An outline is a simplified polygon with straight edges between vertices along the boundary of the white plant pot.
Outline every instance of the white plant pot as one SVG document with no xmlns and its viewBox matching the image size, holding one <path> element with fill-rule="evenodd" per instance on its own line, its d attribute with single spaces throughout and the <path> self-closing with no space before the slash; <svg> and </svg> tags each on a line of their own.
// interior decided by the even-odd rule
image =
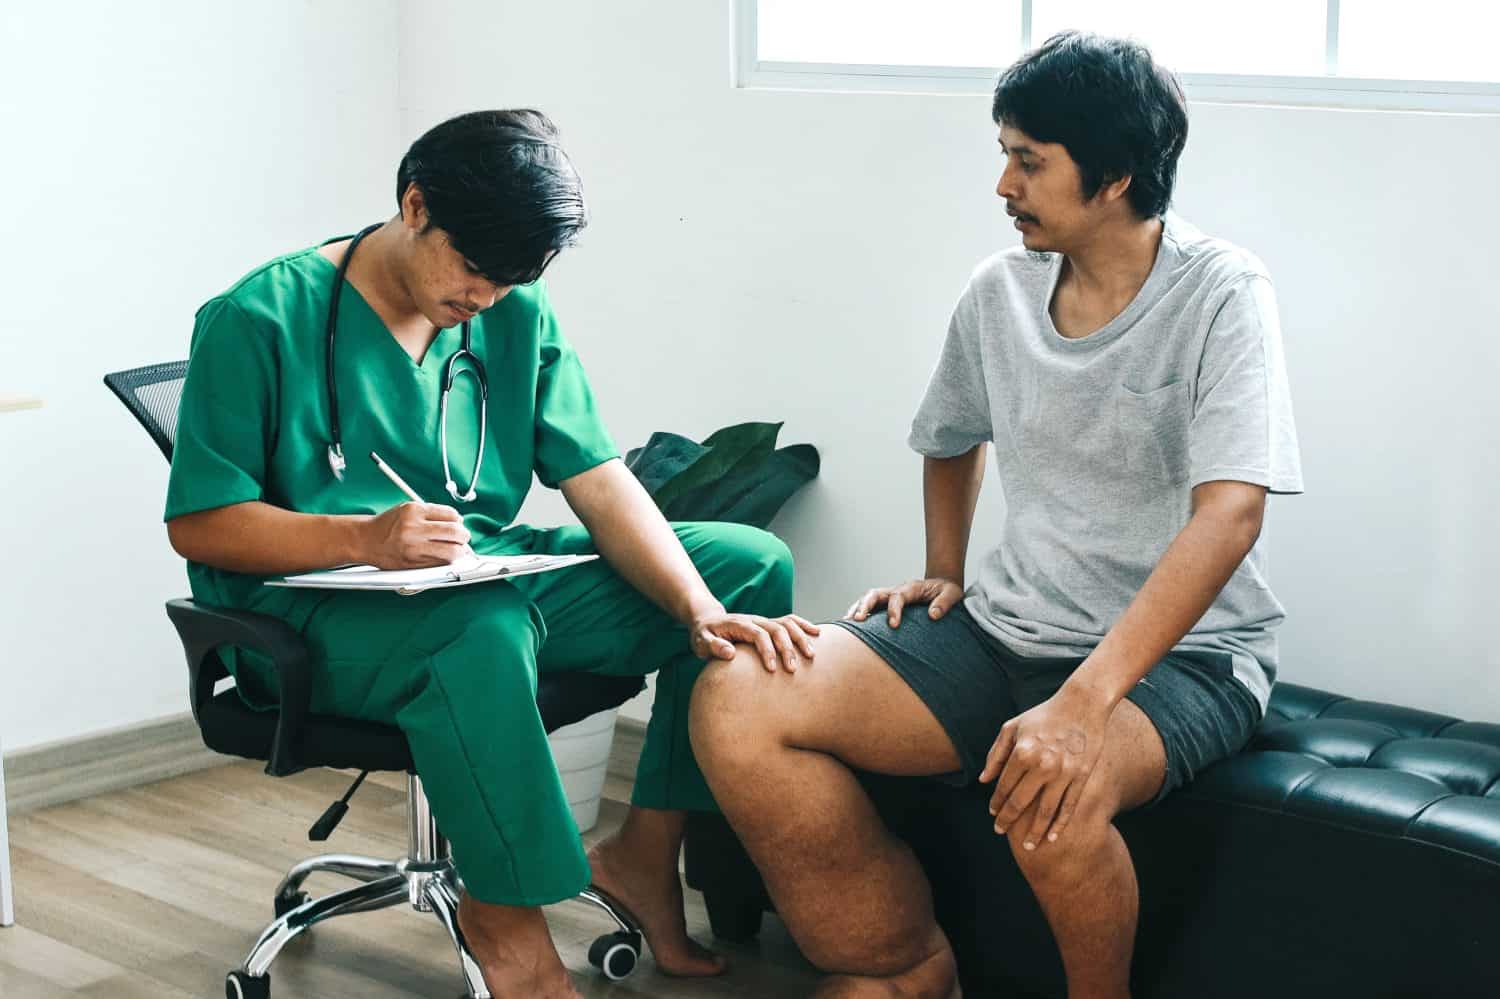
<svg viewBox="0 0 1500 999">
<path fill-rule="evenodd" d="M 597 823 L 600 800 L 607 770 L 618 709 L 610 709 L 573 724 L 558 729 L 549 735 L 549 744 L 574 818 L 581 833 L 588 831 Z"/>
</svg>

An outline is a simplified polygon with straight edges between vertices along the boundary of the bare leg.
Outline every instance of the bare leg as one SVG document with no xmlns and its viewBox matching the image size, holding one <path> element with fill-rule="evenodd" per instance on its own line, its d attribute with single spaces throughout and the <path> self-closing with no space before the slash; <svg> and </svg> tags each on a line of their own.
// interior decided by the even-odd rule
<svg viewBox="0 0 1500 999">
<path fill-rule="evenodd" d="M 901 774 L 935 774 L 959 766 L 951 742 L 928 710 L 899 676 L 860 640 L 835 626 L 816 639 L 816 660 L 795 674 L 767 673 L 753 652 L 745 649 L 733 662 L 711 664 L 698 681 L 692 704 L 691 729 L 695 752 L 719 803 L 761 871 L 782 918 L 810 961 L 835 975 L 820 994 L 826 996 L 949 997 L 957 975 L 948 943 L 934 921 L 929 886 L 911 851 L 887 831 L 849 767 Z"/>
<path fill-rule="evenodd" d="M 727 968 L 726 960 L 687 937 L 678 864 L 686 818 L 683 812 L 634 807 L 630 809 L 620 830 L 596 844 L 589 852 L 593 883 L 628 908 L 640 922 L 657 967 L 667 974 L 682 976 L 708 976 L 722 974 Z"/>
<path fill-rule="evenodd" d="M 1165 753 L 1155 728 L 1135 704 L 1123 700 L 1112 715 L 1100 764 L 1089 782 L 1074 819 L 1058 842 L 1040 841 L 1032 851 L 1021 845 L 1036 815 L 1029 808 L 1007 833 L 1016 860 L 1038 899 L 1056 939 L 1067 976 L 1069 999 L 1126 999 L 1129 995 L 1129 974 L 1138 917 L 1138 888 L 1133 864 L 1123 840 L 1112 821 L 1119 812 L 1149 800 L 1159 788 L 1165 771 Z"/>
<path fill-rule="evenodd" d="M 528 996 L 543 999 L 581 999 L 556 951 L 540 908 L 497 905 L 479 902 L 466 894 L 459 903 L 458 921 L 470 950 L 480 965 L 488 990 L 495 997 Z"/>
</svg>

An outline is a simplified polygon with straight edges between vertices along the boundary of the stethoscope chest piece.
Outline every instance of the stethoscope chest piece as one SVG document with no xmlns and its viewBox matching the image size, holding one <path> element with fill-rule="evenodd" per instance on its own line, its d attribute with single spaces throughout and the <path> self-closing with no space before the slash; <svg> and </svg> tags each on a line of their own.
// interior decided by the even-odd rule
<svg viewBox="0 0 1500 999">
<path fill-rule="evenodd" d="M 331 443 L 327 449 L 327 458 L 329 465 L 336 480 L 343 481 L 347 462 L 342 452 L 341 443 Z"/>
</svg>

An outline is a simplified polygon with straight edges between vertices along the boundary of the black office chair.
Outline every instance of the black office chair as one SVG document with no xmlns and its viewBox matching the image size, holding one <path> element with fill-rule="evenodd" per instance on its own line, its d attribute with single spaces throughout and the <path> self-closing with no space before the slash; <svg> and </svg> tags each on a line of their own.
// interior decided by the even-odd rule
<svg viewBox="0 0 1500 999">
<path fill-rule="evenodd" d="M 206 606 L 184 599 L 168 601 L 166 610 L 183 643 L 188 665 L 190 703 L 206 746 L 220 753 L 266 761 L 266 773 L 279 778 L 314 766 L 360 771 L 350 790 L 311 827 L 309 839 L 325 840 L 346 811 L 349 799 L 369 771 L 403 771 L 408 779 L 408 844 L 406 856 L 394 861 L 340 854 L 312 857 L 292 867 L 273 894 L 275 918 L 263 932 L 242 965 L 226 977 L 226 999 L 268 999 L 270 966 L 288 941 L 325 919 L 409 902 L 414 910 L 434 913 L 449 933 L 458 954 L 468 999 L 490 996 L 456 921 L 461 885 L 446 841 L 433 818 L 403 732 L 392 726 L 310 713 L 311 663 L 301 636 L 282 620 L 265 615 Z M 109 374 L 103 380 L 138 419 L 170 462 L 187 362 L 178 361 Z M 644 679 L 579 673 L 542 674 L 538 681 L 537 703 L 547 732 L 623 703 L 644 688 Z M 253 649 L 271 659 L 279 673 L 280 710 L 259 712 L 246 706 L 232 686 L 215 694 L 215 687 L 229 676 L 216 650 L 226 645 Z M 642 934 L 629 915 L 591 887 L 577 896 L 607 913 L 620 928 L 593 941 L 589 961 L 612 980 L 623 979 L 634 969 L 642 948 Z M 317 872 L 337 873 L 360 884 L 316 899 L 301 889 L 305 879 Z"/>
</svg>

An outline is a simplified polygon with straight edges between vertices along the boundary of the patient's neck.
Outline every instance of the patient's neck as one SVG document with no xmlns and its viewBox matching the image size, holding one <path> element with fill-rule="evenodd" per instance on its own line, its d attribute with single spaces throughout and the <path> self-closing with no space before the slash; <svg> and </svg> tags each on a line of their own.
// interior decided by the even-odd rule
<svg viewBox="0 0 1500 999">
<path fill-rule="evenodd" d="M 1140 291 L 1154 266 L 1162 236 L 1163 224 L 1159 217 L 1144 220 L 1132 219 L 1100 227 L 1085 240 L 1065 253 L 1064 277 L 1081 297 L 1095 301 L 1128 303 Z"/>
</svg>

